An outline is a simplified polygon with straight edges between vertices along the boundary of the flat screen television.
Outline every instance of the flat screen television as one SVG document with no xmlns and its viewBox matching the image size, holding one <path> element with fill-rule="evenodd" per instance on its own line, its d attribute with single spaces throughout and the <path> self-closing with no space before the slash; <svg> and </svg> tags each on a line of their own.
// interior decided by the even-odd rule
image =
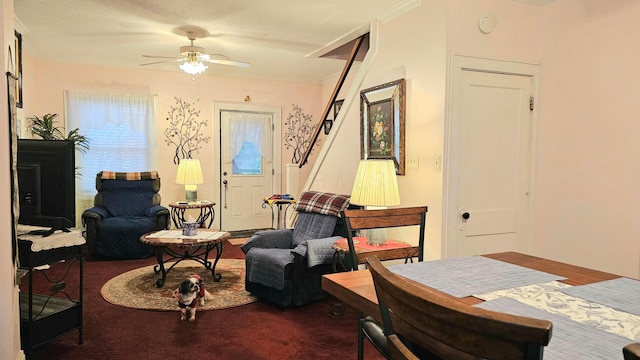
<svg viewBox="0 0 640 360">
<path fill-rule="evenodd" d="M 75 225 L 76 221 L 75 210 L 75 149 L 74 142 L 69 140 L 50 140 L 18 139 L 17 160 L 20 211 L 19 224 L 47 227 L 51 230 L 67 230 Z"/>
</svg>

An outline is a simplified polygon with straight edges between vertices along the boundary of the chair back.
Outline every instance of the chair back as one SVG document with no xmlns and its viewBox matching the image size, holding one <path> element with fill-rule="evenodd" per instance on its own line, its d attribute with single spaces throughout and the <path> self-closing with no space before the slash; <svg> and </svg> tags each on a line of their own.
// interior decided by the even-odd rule
<svg viewBox="0 0 640 360">
<path fill-rule="evenodd" d="M 371 210 L 353 209 L 344 210 L 342 213 L 347 229 L 347 240 L 351 257 L 351 263 L 354 271 L 358 269 L 358 261 L 354 245 L 353 235 L 355 231 L 368 229 L 387 228 L 410 226 L 419 226 L 418 251 L 418 261 L 423 261 L 423 255 L 425 236 L 427 206 L 419 206 L 415 207 L 411 207 Z"/>
<path fill-rule="evenodd" d="M 298 215 L 294 227 L 292 244 L 294 247 L 307 240 L 330 237 L 335 233 L 338 218 L 343 210 L 347 208 L 349 204 L 349 196 L 347 195 L 314 191 L 305 191 L 300 196 L 296 204 L 295 208 Z"/>
<path fill-rule="evenodd" d="M 367 257 L 367 262 L 372 275 L 392 359 L 412 359 L 412 352 L 406 344 L 412 343 L 441 358 L 452 359 L 482 358 L 487 359 L 542 359 L 544 346 L 548 344 L 551 337 L 552 323 L 548 321 L 506 314 L 473 307 L 445 294 L 395 274 L 388 269 L 375 257 Z M 401 335 L 402 342 L 396 332 Z"/>
<path fill-rule="evenodd" d="M 623 352 L 624 360 L 640 360 L 640 343 L 633 343 L 628 345 L 623 348 Z"/>
<path fill-rule="evenodd" d="M 105 208 L 111 216 L 143 216 L 147 209 L 155 205 L 160 205 L 161 199 L 159 192 L 160 188 L 160 177 L 156 171 L 146 172 L 119 172 L 101 171 L 96 176 L 96 185 L 97 193 L 94 198 L 94 206 L 99 206 Z"/>
</svg>

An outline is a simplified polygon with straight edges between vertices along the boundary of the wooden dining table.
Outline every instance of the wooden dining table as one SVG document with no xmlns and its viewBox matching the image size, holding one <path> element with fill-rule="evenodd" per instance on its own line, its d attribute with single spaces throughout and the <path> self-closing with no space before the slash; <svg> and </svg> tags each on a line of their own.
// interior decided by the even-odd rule
<svg viewBox="0 0 640 360">
<path fill-rule="evenodd" d="M 352 271 L 322 275 L 322 289 L 346 304 L 381 321 L 375 290 L 370 271 Z M 567 279 L 559 281 L 570 285 L 584 285 L 617 278 L 621 276 L 604 272 L 524 254 L 513 252 L 505 252 L 482 255 L 485 257 L 565 277 Z M 470 296 L 457 299 L 467 304 L 472 305 L 482 302 L 479 298 Z"/>
<path fill-rule="evenodd" d="M 355 271 L 327 274 L 322 277 L 322 289 L 349 306 L 354 308 L 363 314 L 370 316 L 381 322 L 377 298 L 371 275 L 368 270 Z M 620 278 L 620 276 L 587 268 L 515 252 L 505 252 L 482 255 L 484 257 L 555 275 L 565 278 L 557 281 L 573 286 L 584 285 Z M 479 297 L 469 296 L 458 298 L 442 293 L 466 304 L 473 305 L 484 302 Z M 403 329 L 395 329 L 401 334 Z"/>
</svg>

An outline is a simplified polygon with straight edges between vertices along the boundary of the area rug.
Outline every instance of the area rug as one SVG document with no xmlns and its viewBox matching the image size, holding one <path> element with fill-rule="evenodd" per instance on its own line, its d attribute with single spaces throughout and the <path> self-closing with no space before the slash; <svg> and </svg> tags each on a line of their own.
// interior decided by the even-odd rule
<svg viewBox="0 0 640 360">
<path fill-rule="evenodd" d="M 222 275 L 220 282 L 214 282 L 210 271 L 206 270 L 201 264 L 191 260 L 181 262 L 168 273 L 164 288 L 156 288 L 156 280 L 162 276 L 155 273 L 152 266 L 135 269 L 117 276 L 107 281 L 101 290 L 102 297 L 109 303 L 120 306 L 137 309 L 167 311 L 179 311 L 177 301 L 171 298 L 172 292 L 178 287 L 179 283 L 192 274 L 199 274 L 205 281 L 205 288 L 211 295 L 211 299 L 207 298 L 204 305 L 199 306 L 198 310 L 206 310 L 221 309 L 243 305 L 255 302 L 256 298 L 245 290 L 245 260 L 233 259 L 220 259 L 216 267 L 216 272 Z M 166 263 L 166 268 L 170 267 L 173 263 Z"/>
</svg>

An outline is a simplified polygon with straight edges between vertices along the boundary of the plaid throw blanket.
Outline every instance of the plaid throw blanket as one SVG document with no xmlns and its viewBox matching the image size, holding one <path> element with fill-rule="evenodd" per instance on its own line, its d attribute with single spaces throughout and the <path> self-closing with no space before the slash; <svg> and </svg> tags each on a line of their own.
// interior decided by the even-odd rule
<svg viewBox="0 0 640 360">
<path fill-rule="evenodd" d="M 339 216 L 341 212 L 346 209 L 349 203 L 349 195 L 344 195 L 312 191 L 302 192 L 295 209 L 300 212 L 311 212 L 328 215 Z"/>
<path fill-rule="evenodd" d="M 102 171 L 98 174 L 101 179 L 119 180 L 142 180 L 159 179 L 158 171 L 142 172 L 118 172 L 106 171 Z"/>
</svg>

